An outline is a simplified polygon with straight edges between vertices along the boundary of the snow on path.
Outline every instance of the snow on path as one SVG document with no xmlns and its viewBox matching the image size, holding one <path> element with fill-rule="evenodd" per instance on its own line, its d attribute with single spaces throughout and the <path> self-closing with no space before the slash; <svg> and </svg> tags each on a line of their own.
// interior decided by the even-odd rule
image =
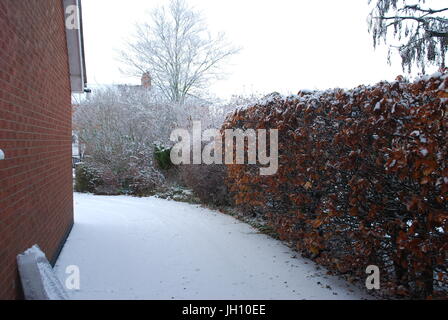
<svg viewBox="0 0 448 320">
<path fill-rule="evenodd" d="M 356 299 L 369 298 L 362 291 L 335 277 L 325 275 L 323 271 L 317 271 L 314 263 L 308 260 L 295 257 L 296 253 L 280 242 L 258 232 L 253 228 L 229 216 L 193 205 L 154 198 L 136 198 L 124 196 L 112 197 L 75 194 L 75 224 L 55 267 L 55 271 L 64 284 L 67 277 L 66 266 L 75 265 L 80 269 L 80 290 L 68 292 L 72 299 L 204 299 L 223 300 L 246 299 L 285 299 L 289 300 L 312 299 Z"/>
</svg>

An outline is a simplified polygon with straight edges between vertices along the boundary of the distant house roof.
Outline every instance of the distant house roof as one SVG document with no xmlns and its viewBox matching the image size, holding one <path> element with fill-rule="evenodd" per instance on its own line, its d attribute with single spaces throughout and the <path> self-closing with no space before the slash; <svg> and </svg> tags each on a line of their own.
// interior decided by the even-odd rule
<svg viewBox="0 0 448 320">
<path fill-rule="evenodd" d="M 71 88 L 72 92 L 77 93 L 83 93 L 87 82 L 84 48 L 84 46 L 82 15 L 81 0 L 62 0 L 64 7 L 66 23 L 66 33 L 69 61 Z M 77 7 L 76 11 L 72 10 Z M 74 24 L 77 27 L 73 27 Z"/>
</svg>

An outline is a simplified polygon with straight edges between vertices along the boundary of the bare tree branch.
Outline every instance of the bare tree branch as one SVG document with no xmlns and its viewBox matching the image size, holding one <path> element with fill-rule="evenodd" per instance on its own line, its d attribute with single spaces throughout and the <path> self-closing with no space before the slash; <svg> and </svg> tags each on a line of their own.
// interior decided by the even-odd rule
<svg viewBox="0 0 448 320">
<path fill-rule="evenodd" d="M 184 0 L 171 0 L 169 7 L 161 7 L 153 11 L 151 22 L 136 26 L 136 35 L 127 45 L 127 50 L 121 51 L 121 60 L 129 66 L 128 73 L 132 74 L 149 72 L 153 80 L 154 84 L 170 101 L 182 102 L 188 94 L 197 94 L 207 87 L 209 83 L 219 75 L 223 65 L 229 57 L 239 52 L 238 48 L 233 47 L 225 38 L 225 36 L 221 34 L 214 38 L 207 32 L 207 27 L 201 15 L 187 5 Z"/>
<path fill-rule="evenodd" d="M 405 5 L 404 8 L 403 8 L 398 11 L 412 10 L 417 11 L 424 12 L 428 14 L 433 14 L 440 13 L 446 11 L 448 11 L 448 8 L 439 9 L 433 10 L 435 9 L 424 9 L 419 6 L 420 5 L 414 4 L 416 5 Z"/>
<path fill-rule="evenodd" d="M 386 43 L 391 41 L 393 37 L 400 45 L 391 45 L 390 48 L 398 48 L 402 61 L 403 69 L 407 69 L 410 72 L 413 66 L 418 66 L 424 74 L 426 67 L 431 64 L 444 68 L 448 46 L 448 20 L 445 14 L 448 10 L 448 8 L 422 8 L 419 3 L 425 3 L 425 0 L 414 0 L 412 4 L 406 4 L 407 0 L 369 0 L 369 3 L 375 2 L 373 8 L 369 16 L 369 30 L 372 35 L 375 47 L 382 42 Z"/>
</svg>

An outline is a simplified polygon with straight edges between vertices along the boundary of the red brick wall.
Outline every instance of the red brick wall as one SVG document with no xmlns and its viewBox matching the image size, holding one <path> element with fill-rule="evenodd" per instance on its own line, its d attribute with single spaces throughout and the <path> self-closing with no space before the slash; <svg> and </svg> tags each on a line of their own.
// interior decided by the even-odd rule
<svg viewBox="0 0 448 320">
<path fill-rule="evenodd" d="M 61 0 L 0 0 L 0 148 L 6 153 L 6 159 L 0 161 L 0 299 L 12 299 L 21 297 L 21 291 L 16 268 L 16 255 L 36 243 L 46 252 L 48 259 L 55 259 L 60 246 L 73 223 L 73 207 L 71 161 L 71 96 L 63 9 Z"/>
</svg>

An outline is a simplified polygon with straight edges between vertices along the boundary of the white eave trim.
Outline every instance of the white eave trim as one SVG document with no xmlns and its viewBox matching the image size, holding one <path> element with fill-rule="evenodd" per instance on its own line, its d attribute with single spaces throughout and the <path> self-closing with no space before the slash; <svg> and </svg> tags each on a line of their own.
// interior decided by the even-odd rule
<svg viewBox="0 0 448 320">
<path fill-rule="evenodd" d="M 70 75 L 71 87 L 72 93 L 83 93 L 86 82 L 84 54 L 82 28 L 81 5 L 81 0 L 63 0 L 64 10 L 64 18 L 66 25 L 66 35 L 68 52 Z M 73 21 L 73 17 L 76 17 L 76 22 L 77 28 L 73 28 L 69 21 Z M 76 15 L 73 15 L 73 10 L 70 10 L 75 7 L 77 8 Z"/>
</svg>

